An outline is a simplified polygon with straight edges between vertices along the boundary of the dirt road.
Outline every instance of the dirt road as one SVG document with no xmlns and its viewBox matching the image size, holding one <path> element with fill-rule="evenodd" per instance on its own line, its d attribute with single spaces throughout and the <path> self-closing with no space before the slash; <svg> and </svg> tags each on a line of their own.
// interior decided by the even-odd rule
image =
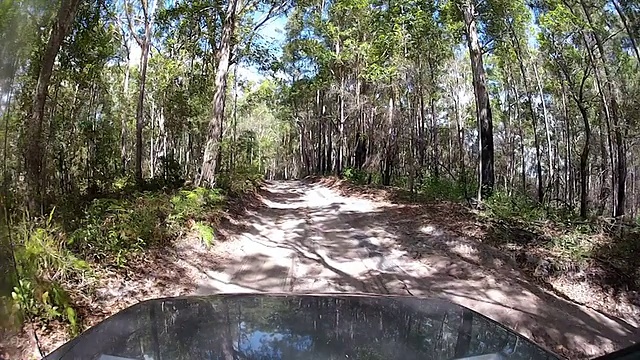
<svg viewBox="0 0 640 360">
<path fill-rule="evenodd" d="M 537 285 L 527 281 L 508 257 L 483 244 L 456 234 L 447 223 L 447 213 L 435 214 L 428 218 L 413 215 L 397 205 L 344 196 L 325 186 L 297 181 L 268 183 L 263 196 L 263 205 L 249 212 L 229 229 L 233 234 L 232 239 L 218 247 L 227 260 L 215 269 L 203 269 L 197 280 L 197 294 L 256 292 L 355 292 L 420 296 L 443 298 L 475 310 L 503 324 L 555 352 L 573 358 L 583 358 L 608 352 L 631 344 L 640 338 L 635 319 L 621 320 L 569 301 L 543 290 Z M 407 244 L 422 247 L 420 259 L 415 259 Z M 430 222 L 434 215 L 442 222 Z"/>
</svg>

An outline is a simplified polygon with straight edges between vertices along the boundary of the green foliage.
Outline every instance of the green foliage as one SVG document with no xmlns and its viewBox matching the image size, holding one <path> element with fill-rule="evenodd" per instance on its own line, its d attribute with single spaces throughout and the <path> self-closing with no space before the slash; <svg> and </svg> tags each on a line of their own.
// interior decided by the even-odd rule
<svg viewBox="0 0 640 360">
<path fill-rule="evenodd" d="M 249 192 L 255 191 L 260 185 L 263 180 L 263 174 L 259 170 L 257 166 L 251 166 L 251 165 L 235 169 L 234 171 L 221 173 L 218 177 L 217 181 L 217 185 L 229 193 L 229 194 L 238 195 Z"/>
<path fill-rule="evenodd" d="M 164 183 L 172 187 L 181 186 L 184 182 L 184 173 L 182 167 L 178 161 L 174 157 L 170 156 L 164 156 L 160 158 L 160 166 Z"/>
<path fill-rule="evenodd" d="M 515 194 L 514 195 L 510 195 L 505 192 L 499 191 L 493 194 L 486 202 L 487 211 L 487 215 L 493 218 L 502 219 L 518 219 L 526 222 L 537 221 L 545 219 L 547 214 L 546 210 L 529 197 Z"/>
<path fill-rule="evenodd" d="M 38 308 L 34 294 L 34 291 L 30 281 L 26 280 L 19 280 L 18 285 L 14 289 L 11 295 L 15 303 L 22 311 L 25 316 L 38 315 Z"/>
<path fill-rule="evenodd" d="M 170 202 L 173 207 L 170 218 L 182 222 L 191 219 L 201 219 L 205 218 L 213 212 L 219 209 L 224 202 L 225 198 L 220 189 L 210 189 L 199 187 L 191 190 L 181 190 L 175 195 L 171 197 Z"/>
<path fill-rule="evenodd" d="M 206 246 L 210 246 L 213 244 L 215 237 L 214 233 L 214 229 L 210 226 L 200 221 L 195 223 L 195 229 L 198 233 L 201 241 L 203 241 Z"/>
<path fill-rule="evenodd" d="M 41 225 L 25 219 L 19 229 L 20 240 L 15 249 L 16 260 L 21 274 L 28 279 L 40 278 L 49 281 L 65 281 L 79 277 L 91 275 L 89 264 L 75 256 L 67 247 L 62 230 L 52 222 L 53 211 L 48 220 Z"/>
<path fill-rule="evenodd" d="M 134 192 L 120 198 L 97 198 L 87 204 L 80 219 L 74 222 L 67 237 L 63 226 L 59 226 L 53 211 L 45 221 L 24 220 L 20 224 L 16 252 L 17 263 L 22 279 L 16 283 L 10 296 L 14 307 L 28 317 L 45 321 L 59 320 L 67 323 L 72 336 L 79 334 L 81 323 L 64 287 L 82 277 L 90 277 L 94 274 L 89 264 L 75 254 L 100 264 L 124 268 L 131 256 L 149 247 L 168 243 L 185 226 L 187 220 L 195 219 L 195 229 L 205 244 L 210 247 L 215 241 L 214 231 L 210 224 L 224 202 L 225 197 L 220 189 L 195 188 L 182 190 L 174 194 L 162 192 Z M 127 179 L 123 178 L 115 187 L 127 188 Z"/>
<path fill-rule="evenodd" d="M 349 167 L 343 170 L 343 178 L 355 184 L 359 185 L 363 185 L 367 183 L 368 179 L 368 175 L 365 171 L 356 169 L 354 168 Z"/>
<path fill-rule="evenodd" d="M 555 253 L 563 257 L 576 261 L 581 261 L 589 257 L 594 247 L 592 242 L 588 240 L 589 235 L 580 234 L 578 231 L 551 238 L 553 239 L 547 246 Z"/>
<path fill-rule="evenodd" d="M 55 273 L 62 274 L 81 268 L 88 268 L 85 262 L 77 259 L 66 247 L 90 260 L 124 268 L 129 257 L 151 247 L 166 244 L 175 237 L 190 219 L 197 220 L 210 221 L 216 216 L 219 209 L 224 205 L 225 197 L 220 189 L 199 188 L 184 189 L 175 193 L 157 192 L 144 192 L 122 193 L 120 197 L 95 199 L 85 206 L 82 216 L 66 226 L 69 234 L 66 238 L 63 231 L 52 225 L 51 228 L 34 228 L 27 231 L 30 241 L 25 243 L 25 249 L 21 254 L 27 263 L 47 262 L 42 267 L 60 269 Z M 114 187 L 128 188 L 128 178 L 117 181 Z M 67 271 L 69 265 L 76 266 Z"/>
<path fill-rule="evenodd" d="M 440 199 L 440 200 L 463 201 L 468 194 L 473 192 L 472 188 L 470 184 L 466 184 L 467 188 L 465 192 L 465 184 L 455 181 L 449 178 L 428 176 L 424 178 L 419 190 L 420 194 L 432 200 Z"/>
<path fill-rule="evenodd" d="M 160 244 L 170 239 L 173 235 L 172 230 L 167 220 L 173 210 L 167 194 L 146 192 L 133 194 L 128 199 L 95 199 L 88 206 L 78 228 L 71 234 L 67 243 L 77 251 L 97 261 L 111 261 L 120 266 L 124 265 L 126 254 L 130 252 L 136 252 L 154 245 Z"/>
<path fill-rule="evenodd" d="M 11 295 L 14 305 L 20 312 L 22 316 L 40 321 L 47 322 L 55 320 L 59 320 L 69 323 L 71 334 L 74 336 L 79 333 L 80 329 L 78 318 L 75 310 L 70 303 L 68 294 L 56 283 L 37 282 L 37 279 L 21 279 L 15 287 Z"/>
<path fill-rule="evenodd" d="M 111 187 L 113 191 L 117 192 L 121 192 L 127 189 L 131 189 L 135 187 L 135 181 L 132 177 L 127 175 L 128 176 L 123 176 L 115 178 L 113 182 Z"/>
</svg>

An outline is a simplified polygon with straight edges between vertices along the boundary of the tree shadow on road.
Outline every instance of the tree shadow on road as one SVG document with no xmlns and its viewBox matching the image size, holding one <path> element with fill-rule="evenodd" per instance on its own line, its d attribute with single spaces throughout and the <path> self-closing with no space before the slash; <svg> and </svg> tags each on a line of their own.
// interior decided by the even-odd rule
<svg viewBox="0 0 640 360">
<path fill-rule="evenodd" d="M 638 329 L 625 321 L 567 300 L 547 291 L 520 270 L 512 254 L 482 243 L 477 232 L 477 225 L 462 211 L 447 204 L 432 204 L 424 206 L 387 204 L 373 209 L 347 210 L 344 202 L 336 201 L 326 206 L 303 206 L 302 197 L 312 184 L 295 183 L 301 188 L 287 195 L 287 185 L 262 193 L 268 201 L 279 204 L 279 208 L 265 207 L 245 213 L 242 218 L 243 227 L 241 232 L 249 241 L 290 250 L 299 267 L 291 284 L 281 287 L 277 281 L 285 272 L 282 268 L 266 269 L 261 266 L 266 259 L 231 259 L 227 266 L 231 268 L 246 260 L 253 265 L 236 274 L 232 282 L 244 283 L 250 290 L 311 292 L 328 291 L 348 291 L 422 296 L 440 298 L 469 307 L 527 337 L 542 346 L 569 358 L 584 358 L 633 344 L 640 335 Z M 278 228 L 282 223 L 305 217 L 296 227 L 285 229 L 284 239 L 272 238 L 263 232 L 265 228 Z M 354 261 L 362 261 L 367 267 L 355 267 Z M 217 292 L 213 286 L 205 291 Z"/>
</svg>

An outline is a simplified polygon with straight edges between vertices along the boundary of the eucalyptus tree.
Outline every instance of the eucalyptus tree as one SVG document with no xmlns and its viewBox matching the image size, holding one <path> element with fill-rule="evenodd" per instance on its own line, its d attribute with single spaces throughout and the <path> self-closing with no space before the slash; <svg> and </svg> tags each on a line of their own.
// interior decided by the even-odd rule
<svg viewBox="0 0 640 360">
<path fill-rule="evenodd" d="M 511 2 L 498 0 L 478 2 L 474 0 L 456 0 L 445 2 L 445 12 L 450 29 L 458 36 L 464 35 L 469 53 L 476 106 L 476 116 L 478 123 L 478 135 L 480 153 L 478 198 L 481 199 L 491 196 L 495 185 L 494 158 L 493 120 L 491 109 L 491 104 L 487 87 L 487 75 L 483 56 L 507 36 L 507 24 L 522 18 L 518 13 L 524 11 L 520 2 Z"/>
<path fill-rule="evenodd" d="M 284 0 L 269 1 L 255 0 L 227 0 L 224 13 L 221 17 L 221 24 L 220 37 L 216 49 L 216 72 L 214 78 L 214 88 L 212 112 L 207 131 L 201 170 L 197 183 L 211 186 L 215 185 L 215 174 L 219 168 L 225 111 L 227 88 L 227 80 L 230 66 L 232 61 L 237 62 L 237 58 L 233 60 L 233 51 L 237 52 L 238 40 L 236 35 L 239 20 L 245 17 L 249 17 L 257 12 L 264 12 L 265 16 L 257 23 L 253 25 L 253 32 L 255 32 L 268 21 L 272 18 L 278 16 L 288 9 L 288 3 Z"/>
<path fill-rule="evenodd" d="M 570 95 L 578 109 L 583 123 L 584 135 L 584 141 L 582 151 L 580 155 L 580 215 L 586 218 L 588 211 L 588 200 L 589 196 L 588 189 L 589 174 L 588 167 L 592 135 L 592 131 L 589 117 L 589 103 L 592 99 L 591 89 L 589 84 L 594 68 L 593 60 L 589 55 L 590 48 L 594 45 L 583 35 L 583 23 L 572 13 L 570 8 L 559 2 L 554 1 L 547 4 L 549 8 L 539 21 L 543 26 L 540 35 L 541 48 L 548 53 L 554 66 L 567 85 Z"/>
<path fill-rule="evenodd" d="M 140 63 L 140 76 L 138 96 L 136 111 L 135 176 L 139 185 L 142 184 L 143 178 L 142 166 L 143 142 L 142 134 L 144 127 L 144 106 L 146 86 L 146 80 L 150 49 L 152 44 L 152 34 L 155 15 L 155 11 L 157 4 L 157 0 L 139 0 L 134 3 L 130 3 L 129 0 L 125 0 L 125 13 L 131 36 L 134 38 L 141 50 Z"/>
<path fill-rule="evenodd" d="M 33 104 L 26 125 L 31 131 L 25 156 L 27 175 L 31 189 L 30 206 L 33 211 L 39 211 L 38 206 L 42 202 L 43 190 L 43 181 L 42 177 L 43 167 L 44 148 L 43 139 L 45 108 L 49 91 L 49 85 L 53 72 L 54 63 L 63 41 L 72 27 L 76 11 L 81 0 L 61 0 L 45 47 L 38 64 L 33 66 L 38 66 L 37 84 L 33 97 Z"/>
<path fill-rule="evenodd" d="M 606 120 L 611 168 L 611 188 L 615 195 L 611 202 L 613 209 L 612 213 L 614 217 L 624 215 L 625 211 L 626 195 L 627 160 L 626 127 L 622 122 L 620 109 L 621 95 L 620 82 L 615 73 L 617 66 L 625 62 L 622 42 L 616 38 L 617 34 L 622 32 L 622 28 L 617 31 L 609 27 L 610 18 L 614 15 L 601 10 L 608 4 L 603 1 L 593 1 L 581 0 L 574 11 L 579 16 L 586 22 L 585 37 L 589 36 L 595 44 L 595 48 L 590 53 L 591 60 L 594 64 L 594 76 L 598 85 L 598 90 Z M 637 49 L 634 39 L 630 37 L 632 47 L 636 53 Z M 614 140 L 611 139 L 611 131 L 614 135 Z M 617 15 L 624 15 L 619 11 Z M 626 21 L 621 17 L 624 25 Z"/>
</svg>

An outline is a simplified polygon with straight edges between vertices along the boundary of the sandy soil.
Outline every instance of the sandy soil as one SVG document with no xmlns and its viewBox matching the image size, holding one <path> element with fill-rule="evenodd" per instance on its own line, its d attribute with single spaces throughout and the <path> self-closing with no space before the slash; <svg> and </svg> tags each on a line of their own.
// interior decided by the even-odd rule
<svg viewBox="0 0 640 360">
<path fill-rule="evenodd" d="M 214 267 L 198 267 L 199 273 L 191 274 L 196 282 L 195 294 L 259 292 L 353 292 L 406 295 L 443 298 L 468 307 L 505 325 L 544 347 L 569 358 L 588 358 L 630 345 L 640 338 L 637 319 L 620 319 L 550 293 L 529 281 L 509 256 L 464 234 L 465 219 L 460 219 L 458 214 L 448 213 L 447 207 L 430 207 L 431 213 L 416 211 L 410 207 L 360 197 L 346 196 L 322 184 L 297 181 L 268 183 L 262 195 L 262 204 L 247 211 L 244 216 L 230 221 L 224 226 L 229 240 L 215 247 L 226 260 Z"/>
</svg>

